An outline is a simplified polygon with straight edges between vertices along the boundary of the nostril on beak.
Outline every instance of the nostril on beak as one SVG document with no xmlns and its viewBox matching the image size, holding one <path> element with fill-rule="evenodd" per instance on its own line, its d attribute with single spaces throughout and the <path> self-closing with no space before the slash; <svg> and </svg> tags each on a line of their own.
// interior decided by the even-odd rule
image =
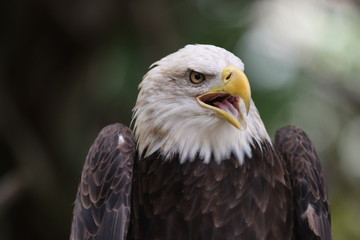
<svg viewBox="0 0 360 240">
<path fill-rule="evenodd" d="M 226 78 L 224 79 L 229 80 L 231 78 L 232 74 L 232 72 L 229 72 Z"/>
</svg>

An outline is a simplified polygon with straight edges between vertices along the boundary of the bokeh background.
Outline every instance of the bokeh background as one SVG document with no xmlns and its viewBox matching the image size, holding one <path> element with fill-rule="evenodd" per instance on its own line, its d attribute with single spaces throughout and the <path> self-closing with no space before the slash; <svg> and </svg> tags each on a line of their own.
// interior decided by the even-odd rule
<svg viewBox="0 0 360 240">
<path fill-rule="evenodd" d="M 360 1 L 302 0 L 233 1 L 199 0 L 194 1 L 140 0 L 52 0 L 16 0 L 0 2 L 0 227 L 0 240 L 35 239 L 67 239 L 69 235 L 73 203 L 83 163 L 89 147 L 101 128 L 110 123 L 119 122 L 129 124 L 137 94 L 137 86 L 151 63 L 189 43 L 204 43 L 217 45 L 225 48 L 239 56 L 245 64 L 245 71 L 252 85 L 253 97 L 271 136 L 283 125 L 294 124 L 304 128 L 315 143 L 320 154 L 330 193 L 332 213 L 334 239 L 345 240 L 360 239 L 360 20 Z"/>
</svg>

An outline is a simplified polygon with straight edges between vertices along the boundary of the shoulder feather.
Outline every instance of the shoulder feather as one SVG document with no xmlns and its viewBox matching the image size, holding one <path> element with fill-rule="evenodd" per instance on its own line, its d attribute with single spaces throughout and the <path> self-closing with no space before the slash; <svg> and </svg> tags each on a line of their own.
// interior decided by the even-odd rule
<svg viewBox="0 0 360 240">
<path fill-rule="evenodd" d="M 277 148 L 285 159 L 287 168 L 290 175 L 294 202 L 295 214 L 295 224 L 297 239 L 331 239 L 331 224 L 329 202 L 320 161 L 313 144 L 304 131 L 299 128 L 292 126 L 281 128 L 276 133 L 275 142 Z"/>
<path fill-rule="evenodd" d="M 83 168 L 80 186 L 79 184 L 73 215 L 72 229 L 70 239 L 73 240 L 96 239 L 106 239 L 110 240 L 119 239 L 126 239 L 127 232 L 130 218 L 130 207 L 133 167 L 136 145 L 132 132 L 125 126 L 117 123 L 108 126 L 102 129 L 90 149 Z"/>
</svg>

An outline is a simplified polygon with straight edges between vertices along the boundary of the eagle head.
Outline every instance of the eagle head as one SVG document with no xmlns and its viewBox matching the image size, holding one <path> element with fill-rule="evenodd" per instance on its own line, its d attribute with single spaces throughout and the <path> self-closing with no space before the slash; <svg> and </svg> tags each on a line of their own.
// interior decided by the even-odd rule
<svg viewBox="0 0 360 240">
<path fill-rule="evenodd" d="M 134 110 L 134 117 L 135 135 L 137 139 L 139 154 L 145 157 L 158 151 L 166 160 L 178 156 L 181 162 L 190 161 L 201 158 L 206 164 L 212 160 L 219 162 L 233 155 L 242 163 L 245 155 L 251 158 L 251 145 L 270 140 L 254 103 L 251 99 L 251 93 L 249 81 L 244 73 L 244 64 L 238 57 L 224 49 L 210 45 L 189 45 L 165 57 L 151 65 L 150 69 L 139 86 L 140 90 Z"/>
</svg>

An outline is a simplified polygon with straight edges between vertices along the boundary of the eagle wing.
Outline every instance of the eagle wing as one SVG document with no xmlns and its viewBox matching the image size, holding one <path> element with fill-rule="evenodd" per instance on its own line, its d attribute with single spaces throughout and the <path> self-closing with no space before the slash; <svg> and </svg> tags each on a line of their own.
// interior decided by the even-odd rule
<svg viewBox="0 0 360 240">
<path fill-rule="evenodd" d="M 289 126 L 281 129 L 276 132 L 275 140 L 276 148 L 279 150 L 286 162 L 287 169 L 290 175 L 294 203 L 295 225 L 297 239 L 320 239 L 327 240 L 331 239 L 331 222 L 328 196 L 319 159 L 313 144 L 309 139 L 305 132 L 298 128 L 293 126 Z"/>
<path fill-rule="evenodd" d="M 135 140 L 131 131 L 123 125 L 117 123 L 106 127 L 102 129 L 89 151 L 82 171 L 81 182 L 79 186 L 74 209 L 72 226 L 70 240 L 85 240 L 96 239 L 119 240 L 126 239 L 130 218 L 131 190 L 132 184 L 133 166 L 136 148 Z"/>
</svg>

